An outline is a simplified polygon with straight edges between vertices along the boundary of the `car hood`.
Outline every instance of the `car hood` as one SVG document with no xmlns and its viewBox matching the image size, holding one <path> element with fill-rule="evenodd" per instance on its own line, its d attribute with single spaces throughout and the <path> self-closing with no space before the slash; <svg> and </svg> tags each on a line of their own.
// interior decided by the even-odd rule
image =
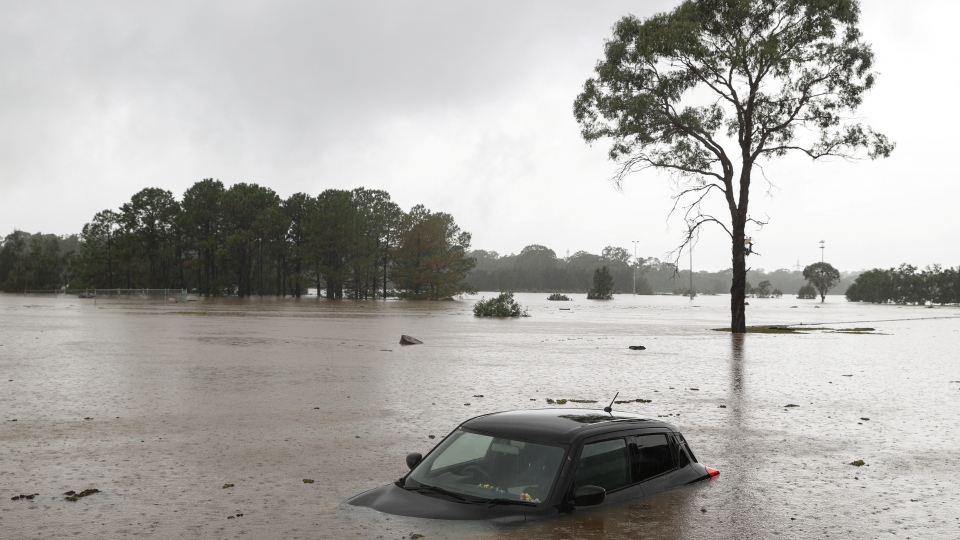
<svg viewBox="0 0 960 540">
<path fill-rule="evenodd" d="M 536 510 L 531 507 L 509 506 L 491 506 L 484 504 L 472 504 L 456 502 L 428 495 L 420 494 L 403 489 L 394 484 L 389 484 L 363 493 L 347 500 L 347 504 L 371 508 L 378 511 L 390 514 L 421 518 L 459 520 L 490 520 L 504 522 L 525 521 L 525 511 Z"/>
</svg>

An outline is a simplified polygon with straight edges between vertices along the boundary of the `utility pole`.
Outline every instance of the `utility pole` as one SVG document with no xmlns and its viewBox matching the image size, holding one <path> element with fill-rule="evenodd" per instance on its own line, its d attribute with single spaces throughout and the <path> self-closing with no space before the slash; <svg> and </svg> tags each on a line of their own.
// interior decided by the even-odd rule
<svg viewBox="0 0 960 540">
<path fill-rule="evenodd" d="M 633 287 L 633 295 L 636 296 L 636 282 L 637 262 L 637 258 L 636 254 L 638 241 L 633 241 L 635 250 L 634 257 L 634 264 Z"/>
<path fill-rule="evenodd" d="M 821 255 L 821 261 L 823 264 L 824 260 L 824 254 L 825 244 L 824 240 L 822 240 L 818 243 L 820 243 Z"/>
</svg>

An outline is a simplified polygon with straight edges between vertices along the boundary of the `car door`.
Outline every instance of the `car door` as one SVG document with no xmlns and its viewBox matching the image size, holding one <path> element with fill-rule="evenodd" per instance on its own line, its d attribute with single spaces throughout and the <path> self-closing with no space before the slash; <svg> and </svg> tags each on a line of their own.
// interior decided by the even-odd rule
<svg viewBox="0 0 960 540">
<path fill-rule="evenodd" d="M 603 487 L 607 493 L 604 504 L 613 503 L 643 496 L 633 472 L 632 437 L 622 436 L 612 437 L 608 435 L 595 438 L 584 443 L 579 456 L 569 493 L 570 500 L 578 487 L 589 485 Z"/>
<path fill-rule="evenodd" d="M 639 477 L 640 486 L 645 497 L 683 484 L 678 482 L 677 474 L 676 449 L 672 443 L 672 434 L 662 433 L 646 433 L 634 436 L 634 442 L 636 446 L 635 461 L 635 472 Z"/>
</svg>

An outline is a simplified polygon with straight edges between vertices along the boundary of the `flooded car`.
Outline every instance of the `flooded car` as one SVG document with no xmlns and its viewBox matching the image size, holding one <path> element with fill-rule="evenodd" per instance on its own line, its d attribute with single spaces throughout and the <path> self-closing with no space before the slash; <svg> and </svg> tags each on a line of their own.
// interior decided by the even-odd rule
<svg viewBox="0 0 960 540">
<path fill-rule="evenodd" d="M 493 413 L 466 420 L 424 457 L 417 452 L 406 456 L 410 472 L 396 482 L 358 495 L 348 500 L 351 505 L 368 507 L 385 513 L 423 518 L 516 521 L 539 519 L 600 505 L 608 505 L 647 496 L 719 475 L 719 471 L 700 465 L 676 425 L 631 414 L 595 409 L 543 409 Z"/>
</svg>

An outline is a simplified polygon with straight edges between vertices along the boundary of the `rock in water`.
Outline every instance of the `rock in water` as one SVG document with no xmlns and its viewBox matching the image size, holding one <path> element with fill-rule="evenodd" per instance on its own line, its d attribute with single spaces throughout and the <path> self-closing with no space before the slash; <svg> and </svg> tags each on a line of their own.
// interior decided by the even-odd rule
<svg viewBox="0 0 960 540">
<path fill-rule="evenodd" d="M 632 345 L 634 346 L 629 346 L 629 349 L 632 350 L 645 350 L 646 348 L 645 346 L 639 345 Z"/>
<path fill-rule="evenodd" d="M 408 335 L 402 335 L 400 341 L 400 345 L 409 345 L 422 344 L 423 342 L 419 340 Z"/>
</svg>

